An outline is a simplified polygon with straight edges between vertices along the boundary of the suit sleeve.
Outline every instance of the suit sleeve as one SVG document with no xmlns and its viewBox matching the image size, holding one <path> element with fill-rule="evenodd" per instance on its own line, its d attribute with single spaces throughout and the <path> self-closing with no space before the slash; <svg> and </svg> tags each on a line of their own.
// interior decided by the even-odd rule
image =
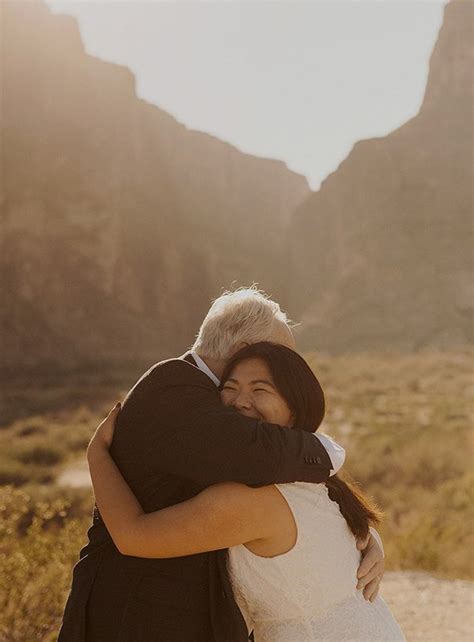
<svg viewBox="0 0 474 642">
<path fill-rule="evenodd" d="M 132 404 L 133 396 L 125 402 L 120 419 L 122 424 L 134 430 L 129 441 L 143 456 L 143 461 L 151 458 L 157 472 L 185 477 L 202 486 L 207 486 L 224 481 L 233 481 L 255 486 L 298 481 L 325 482 L 333 465 L 324 447 L 313 433 L 295 428 L 291 429 L 244 417 L 233 410 L 222 406 L 217 389 L 203 373 L 188 375 L 188 366 L 171 365 L 158 372 L 143 388 Z M 146 430 L 135 432 L 134 425 L 141 415 L 146 417 L 147 425 Z"/>
</svg>

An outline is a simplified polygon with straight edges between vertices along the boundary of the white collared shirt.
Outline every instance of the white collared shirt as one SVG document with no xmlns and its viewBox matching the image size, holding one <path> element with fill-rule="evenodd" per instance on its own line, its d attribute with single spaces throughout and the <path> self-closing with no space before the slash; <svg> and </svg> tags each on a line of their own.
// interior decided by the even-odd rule
<svg viewBox="0 0 474 642">
<path fill-rule="evenodd" d="M 197 367 L 209 377 L 218 388 L 220 385 L 220 381 L 217 376 L 213 373 L 207 365 L 202 359 L 195 351 L 191 351 L 191 355 L 196 363 Z"/>
<path fill-rule="evenodd" d="M 318 433 L 314 435 L 321 442 L 328 454 L 332 463 L 332 469 L 331 476 L 338 472 L 344 463 L 345 459 L 345 449 L 326 435 L 321 433 Z M 191 355 L 196 363 L 197 367 L 210 378 L 217 387 L 220 385 L 220 381 L 203 360 L 195 351 L 191 351 Z"/>
<path fill-rule="evenodd" d="M 331 438 L 323 433 L 317 433 L 313 434 L 321 442 L 328 454 L 332 463 L 332 469 L 330 476 L 336 474 L 342 467 L 344 463 L 346 455 L 345 449 L 336 442 Z"/>
</svg>

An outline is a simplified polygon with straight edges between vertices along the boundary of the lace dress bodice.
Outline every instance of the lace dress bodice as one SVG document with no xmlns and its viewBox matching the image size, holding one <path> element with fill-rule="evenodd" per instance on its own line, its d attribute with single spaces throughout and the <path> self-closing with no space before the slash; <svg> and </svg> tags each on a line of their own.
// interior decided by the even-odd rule
<svg viewBox="0 0 474 642">
<path fill-rule="evenodd" d="M 254 629 L 255 642 L 311 642 L 317 640 L 375 642 L 396 642 L 405 640 L 402 633 L 384 601 L 379 597 L 373 603 L 367 602 L 356 588 L 356 574 L 360 561 L 360 554 L 356 547 L 355 540 L 336 503 L 330 500 L 325 484 L 292 483 L 275 485 L 286 500 L 293 514 L 297 528 L 297 542 L 288 553 L 271 558 L 257 556 L 242 545 L 229 549 L 228 564 L 235 597 L 250 630 Z"/>
</svg>

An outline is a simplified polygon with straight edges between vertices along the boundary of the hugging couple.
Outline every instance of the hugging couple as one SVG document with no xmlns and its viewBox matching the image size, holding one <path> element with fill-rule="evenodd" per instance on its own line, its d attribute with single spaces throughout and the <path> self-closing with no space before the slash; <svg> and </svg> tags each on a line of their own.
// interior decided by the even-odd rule
<svg viewBox="0 0 474 642">
<path fill-rule="evenodd" d="M 254 287 L 226 293 L 215 300 L 202 324 L 193 348 L 181 357 L 157 363 L 134 385 L 121 406 L 117 405 L 98 428 L 87 450 L 96 503 L 88 543 L 79 553 L 58 642 L 247 642 L 285 642 L 357 640 L 361 642 L 404 641 L 404 636 L 378 591 L 384 566 L 381 540 L 372 526 L 378 519 L 377 510 L 361 492 L 336 476 L 344 460 L 344 450 L 325 435 L 316 432 L 325 414 L 324 394 L 316 377 L 297 351 L 287 317 L 279 305 Z"/>
</svg>

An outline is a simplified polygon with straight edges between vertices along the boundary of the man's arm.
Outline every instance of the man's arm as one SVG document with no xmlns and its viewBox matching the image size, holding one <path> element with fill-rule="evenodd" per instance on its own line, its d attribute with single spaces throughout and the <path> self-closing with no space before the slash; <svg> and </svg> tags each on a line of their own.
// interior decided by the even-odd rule
<svg viewBox="0 0 474 642">
<path fill-rule="evenodd" d="M 185 362 L 173 360 L 159 366 L 145 378 L 126 400 L 118 419 L 114 444 L 117 436 L 125 441 L 127 448 L 135 449 L 135 459 L 148 467 L 147 473 L 178 475 L 190 479 L 202 487 L 225 481 L 233 481 L 255 486 L 296 481 L 324 482 L 328 479 L 333 463 L 321 442 L 312 432 L 277 426 L 239 415 L 235 410 L 222 406 L 218 391 L 207 376 Z M 115 457 L 113 443 L 111 452 Z"/>
<path fill-rule="evenodd" d="M 110 420 L 116 416 L 115 408 L 99 427 L 89 445 L 87 454 L 96 503 L 117 548 L 124 555 L 146 558 L 167 558 L 178 557 L 227 548 L 258 539 L 267 538 L 274 534 L 275 522 L 266 517 L 274 508 L 272 491 L 278 493 L 273 486 L 255 489 L 243 484 L 228 482 L 210 486 L 197 495 L 188 500 L 154 512 L 145 513 L 140 504 L 118 469 L 108 450 Z"/>
</svg>

